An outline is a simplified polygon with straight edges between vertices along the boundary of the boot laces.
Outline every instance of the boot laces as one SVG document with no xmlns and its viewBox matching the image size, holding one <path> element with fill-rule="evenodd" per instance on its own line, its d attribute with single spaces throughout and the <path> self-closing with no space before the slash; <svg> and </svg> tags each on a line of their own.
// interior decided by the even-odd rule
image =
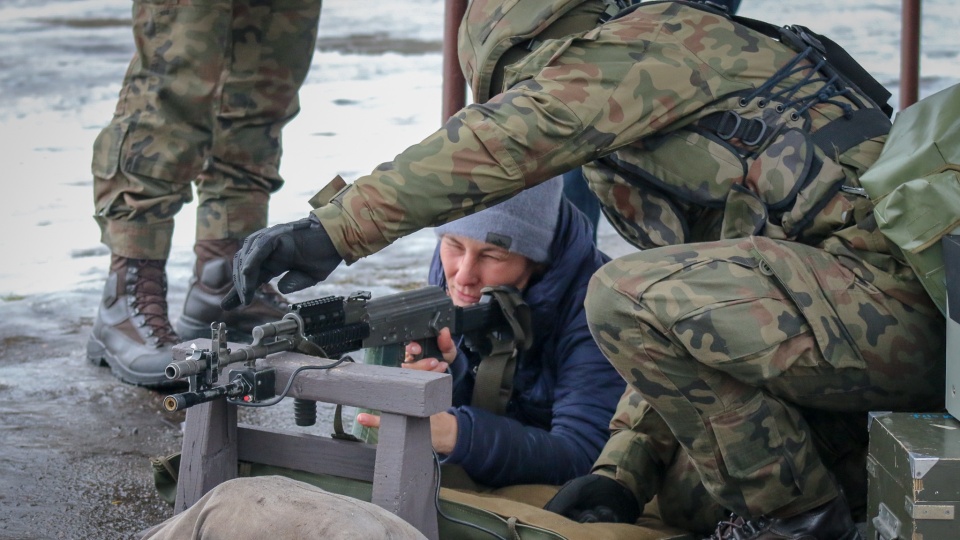
<svg viewBox="0 0 960 540">
<path fill-rule="evenodd" d="M 268 282 L 261 285 L 255 294 L 256 298 L 277 309 L 282 311 L 286 311 L 290 308 L 290 303 L 273 285 Z"/>
<path fill-rule="evenodd" d="M 719 522 L 716 529 L 713 534 L 704 540 L 748 540 L 756 537 L 766 528 L 767 522 L 763 517 L 749 521 L 735 514 L 731 514 L 727 520 Z"/>
<path fill-rule="evenodd" d="M 143 316 L 143 326 L 149 327 L 149 336 L 155 337 L 158 344 L 175 344 L 179 342 L 179 338 L 173 329 L 168 314 L 168 306 L 166 298 L 167 286 L 163 261 L 140 260 L 136 263 L 136 280 L 133 286 L 133 306 L 134 312 Z"/>
</svg>

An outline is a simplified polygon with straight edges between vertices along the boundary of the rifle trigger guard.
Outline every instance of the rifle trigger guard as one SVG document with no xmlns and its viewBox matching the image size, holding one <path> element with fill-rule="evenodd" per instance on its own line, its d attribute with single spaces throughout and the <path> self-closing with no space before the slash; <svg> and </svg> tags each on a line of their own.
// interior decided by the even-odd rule
<svg viewBox="0 0 960 540">
<path fill-rule="evenodd" d="M 442 315 L 440 311 L 436 311 L 433 317 L 429 323 L 429 328 L 434 331 L 438 336 L 441 329 L 440 324 L 440 320 Z"/>
</svg>

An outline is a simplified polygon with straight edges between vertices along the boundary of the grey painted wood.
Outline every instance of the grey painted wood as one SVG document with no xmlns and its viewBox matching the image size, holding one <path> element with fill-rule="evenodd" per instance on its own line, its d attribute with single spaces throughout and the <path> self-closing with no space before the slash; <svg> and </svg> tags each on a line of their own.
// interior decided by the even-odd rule
<svg viewBox="0 0 960 540">
<path fill-rule="evenodd" d="M 425 417 L 446 410 L 450 405 L 452 398 L 452 384 L 449 375 L 423 371 L 353 363 L 345 363 L 331 370 L 310 370 L 299 373 L 296 378 L 292 394 L 296 397 L 304 397 L 308 394 L 325 396 L 320 401 L 358 407 L 363 407 L 410 416 Z M 292 352 L 276 354 L 259 362 L 258 367 L 274 366 L 277 370 L 277 389 L 282 389 L 293 370 L 302 365 L 315 365 L 333 362 Z M 384 389 L 384 385 L 389 385 L 389 392 Z"/>
<path fill-rule="evenodd" d="M 241 424 L 238 428 L 238 460 L 290 468 L 313 473 L 329 474 L 352 479 L 373 482 L 376 446 L 357 442 L 342 441 L 316 435 L 278 430 Z"/>
<path fill-rule="evenodd" d="M 247 461 L 373 482 L 372 501 L 410 523 L 432 540 L 438 538 L 437 514 L 434 507 L 435 483 L 429 416 L 447 409 L 452 401 L 450 375 L 362 364 L 348 363 L 329 370 L 309 370 L 298 373 L 289 396 L 330 403 L 383 410 L 378 446 L 374 446 L 296 432 L 249 426 L 237 427 L 236 407 L 219 400 L 188 409 L 175 512 L 182 511 L 220 483 L 237 476 L 237 458 Z M 276 389 L 282 391 L 295 369 L 301 366 L 324 364 L 332 361 L 291 352 L 276 354 L 257 362 L 258 367 L 274 367 L 277 372 Z M 200 348 L 209 347 L 209 340 L 199 339 L 174 347 L 174 358 L 181 361 L 191 354 L 191 343 Z M 229 380 L 229 368 L 221 376 L 221 383 Z M 243 345 L 230 343 L 231 349 Z"/>
<path fill-rule="evenodd" d="M 236 406 L 228 405 L 223 399 L 198 405 L 187 410 L 174 513 L 179 513 L 193 504 L 214 487 L 237 476 L 237 417 Z"/>
<path fill-rule="evenodd" d="M 436 487 L 429 419 L 383 413 L 381 419 L 379 446 L 383 451 L 377 452 L 372 497 L 372 502 L 396 514 L 419 530 L 431 540 L 439 537 L 434 500 Z"/>
<path fill-rule="evenodd" d="M 415 370 L 351 363 L 346 363 L 329 370 L 307 370 L 298 374 L 290 394 L 292 397 L 325 396 L 320 401 L 358 407 L 363 407 L 410 416 L 425 417 L 446 410 L 452 399 L 452 386 L 449 375 Z M 272 355 L 257 362 L 258 367 L 274 367 L 277 371 L 276 387 L 278 392 L 283 389 L 295 369 L 302 366 L 330 364 L 333 360 L 309 356 L 294 352 L 286 352 Z M 192 353 L 191 344 L 199 348 L 209 348 L 210 339 L 199 339 L 174 346 L 174 359 L 183 360 Z M 230 369 L 243 367 L 241 362 L 223 370 L 220 382 L 228 381 Z M 390 392 L 382 390 L 383 384 L 390 384 Z M 232 350 L 243 344 L 228 343 Z"/>
</svg>

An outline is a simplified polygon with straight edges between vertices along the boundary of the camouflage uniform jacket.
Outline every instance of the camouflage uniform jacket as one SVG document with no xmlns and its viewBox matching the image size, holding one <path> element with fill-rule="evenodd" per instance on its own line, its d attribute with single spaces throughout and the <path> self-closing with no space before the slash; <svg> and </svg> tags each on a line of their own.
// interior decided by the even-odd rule
<svg viewBox="0 0 960 540">
<path fill-rule="evenodd" d="M 647 3 L 586 33 L 544 42 L 523 60 L 507 68 L 504 91 L 485 103 L 468 106 L 449 120 L 440 130 L 348 186 L 333 182 L 314 198 L 315 212 L 348 264 L 420 228 L 443 223 L 493 204 L 525 188 L 581 165 L 608 218 L 628 241 L 643 249 L 684 243 L 756 236 L 799 242 L 828 251 L 875 289 L 899 298 L 903 285 L 916 279 L 875 227 L 870 200 L 859 195 L 859 175 L 876 160 L 886 136 L 882 133 L 841 149 L 817 137 L 854 119 L 859 111 L 877 112 L 875 104 L 854 89 L 842 93 L 803 55 L 784 44 L 712 13 L 677 2 Z M 848 336 L 838 348 L 835 338 L 846 334 L 829 316 L 809 318 L 820 348 L 829 356 L 857 358 Z M 701 126 L 724 111 L 735 111 L 743 124 L 763 122 L 765 130 L 725 139 L 707 129 Z M 779 83 L 767 84 L 779 72 Z"/>
<path fill-rule="evenodd" d="M 585 172 L 611 219 L 626 238 L 640 248 L 754 235 L 797 241 L 845 254 L 851 250 L 888 272 L 902 272 L 902 267 L 885 256 L 888 246 L 871 222 L 869 201 L 857 195 L 859 175 L 876 159 L 885 138 L 883 134 L 838 153 L 816 146 L 809 135 L 848 112 L 875 107 L 856 91 L 810 103 L 808 99 L 824 94 L 825 82 L 809 63 L 786 45 L 716 15 L 677 2 L 648 3 L 587 33 L 544 43 L 521 61 L 507 68 L 506 90 L 485 103 L 469 105 L 449 120 L 440 130 L 347 187 L 334 181 L 317 195 L 315 211 L 348 264 L 377 251 L 404 235 L 477 211 L 569 169 L 589 163 Z M 745 123 L 763 117 L 767 134 L 756 146 L 735 137 L 725 141 L 702 130 L 696 125 L 711 114 L 735 110 Z M 800 68 L 771 89 L 761 88 L 779 69 L 789 70 L 793 61 Z"/>
<path fill-rule="evenodd" d="M 871 286 L 893 296 L 902 296 L 901 286 L 916 279 L 874 225 L 871 201 L 860 195 L 859 176 L 876 160 L 885 140 L 885 130 L 848 145 L 834 143 L 833 133 L 858 130 L 864 114 L 880 115 L 875 104 L 858 91 L 830 78 L 828 69 L 815 69 L 813 57 L 719 15 L 678 2 L 645 3 L 587 33 L 546 41 L 506 71 L 504 91 L 487 102 L 466 107 L 433 134 L 349 186 L 331 184 L 315 197 L 316 213 L 348 264 L 377 251 L 403 235 L 483 209 L 529 186 L 581 165 L 608 218 L 627 240 L 642 249 L 693 242 L 760 236 L 803 243 L 829 252 Z M 809 321 L 826 356 L 858 356 L 849 342 L 836 321 L 825 317 Z M 729 116 L 710 130 L 709 123 L 719 115 Z M 741 125 L 754 127 L 753 131 L 732 129 Z"/>
</svg>

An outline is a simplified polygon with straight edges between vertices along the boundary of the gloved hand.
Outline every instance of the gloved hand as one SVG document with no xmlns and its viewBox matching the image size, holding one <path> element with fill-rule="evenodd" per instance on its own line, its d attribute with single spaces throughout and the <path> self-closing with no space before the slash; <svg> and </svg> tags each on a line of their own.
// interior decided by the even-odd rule
<svg viewBox="0 0 960 540">
<path fill-rule="evenodd" d="M 641 511 L 634 495 L 620 483 L 608 477 L 594 474 L 589 474 L 568 481 L 545 506 L 546 510 L 557 513 L 581 523 L 606 522 L 633 524 L 640 517 Z"/>
<path fill-rule="evenodd" d="M 233 287 L 221 302 L 221 307 L 226 310 L 249 304 L 260 285 L 285 272 L 278 284 L 280 292 L 287 293 L 303 289 L 324 280 L 342 261 L 327 233 L 313 213 L 307 218 L 262 229 L 248 236 L 234 257 L 233 272 Z"/>
</svg>

